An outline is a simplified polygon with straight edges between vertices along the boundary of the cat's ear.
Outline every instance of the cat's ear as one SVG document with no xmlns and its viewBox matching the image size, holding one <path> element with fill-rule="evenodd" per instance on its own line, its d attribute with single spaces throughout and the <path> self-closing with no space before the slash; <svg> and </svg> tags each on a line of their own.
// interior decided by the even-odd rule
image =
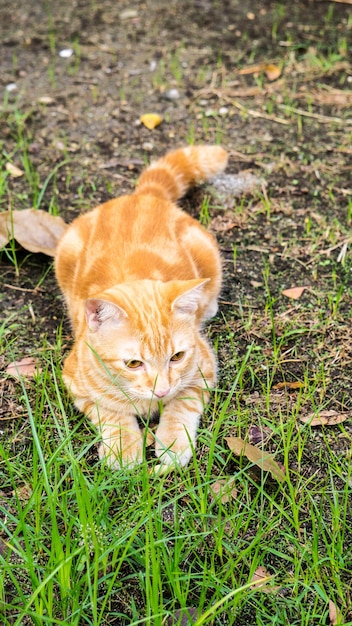
<svg viewBox="0 0 352 626">
<path fill-rule="evenodd" d="M 86 317 L 89 329 L 93 332 L 95 332 L 104 324 L 108 322 L 112 323 L 115 325 L 127 317 L 127 313 L 120 307 L 114 303 L 110 302 L 111 301 L 96 298 L 86 299 L 85 308 Z"/>
<path fill-rule="evenodd" d="M 176 297 L 172 303 L 172 310 L 176 312 L 187 314 L 191 314 L 195 313 L 199 306 L 201 302 L 203 295 L 203 287 L 211 279 L 202 279 L 198 280 L 182 281 L 184 290 L 181 294 Z"/>
</svg>

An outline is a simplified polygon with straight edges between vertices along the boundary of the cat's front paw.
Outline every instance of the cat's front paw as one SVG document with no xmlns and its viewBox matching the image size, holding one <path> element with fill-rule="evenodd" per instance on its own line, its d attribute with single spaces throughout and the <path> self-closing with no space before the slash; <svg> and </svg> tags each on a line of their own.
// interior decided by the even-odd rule
<svg viewBox="0 0 352 626">
<path fill-rule="evenodd" d="M 195 441 L 191 441 L 186 432 L 179 433 L 176 438 L 171 433 L 165 432 L 159 428 L 156 434 L 155 454 L 159 459 L 161 463 L 160 467 L 165 466 L 165 470 L 167 467 L 186 466 L 192 457 Z"/>
<path fill-rule="evenodd" d="M 143 459 L 143 440 L 140 434 L 133 437 L 128 434 L 119 432 L 119 437 L 114 440 L 110 435 L 107 440 L 105 437 L 98 450 L 100 459 L 105 459 L 108 465 L 115 469 L 130 468 L 135 466 L 141 463 Z"/>
</svg>

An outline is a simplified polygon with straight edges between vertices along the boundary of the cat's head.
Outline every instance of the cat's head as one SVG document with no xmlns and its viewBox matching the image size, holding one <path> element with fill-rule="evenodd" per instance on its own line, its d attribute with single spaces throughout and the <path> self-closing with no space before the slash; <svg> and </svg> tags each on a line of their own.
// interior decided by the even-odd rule
<svg viewBox="0 0 352 626">
<path fill-rule="evenodd" d="M 193 376 L 199 377 L 198 365 L 199 351 L 199 322 L 204 286 L 208 280 L 173 281 L 167 282 L 147 280 L 139 280 L 114 287 L 95 297 L 87 300 L 85 304 L 86 318 L 86 341 L 96 358 L 97 364 L 112 376 L 119 388 L 132 400 L 169 400 L 182 389 L 192 385 Z"/>
</svg>

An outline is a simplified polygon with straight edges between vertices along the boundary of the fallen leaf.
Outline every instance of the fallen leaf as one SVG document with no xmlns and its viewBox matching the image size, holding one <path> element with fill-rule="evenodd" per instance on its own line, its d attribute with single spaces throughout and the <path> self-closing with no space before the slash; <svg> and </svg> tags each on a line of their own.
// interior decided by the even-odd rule
<svg viewBox="0 0 352 626">
<path fill-rule="evenodd" d="M 273 577 L 263 566 L 259 566 L 255 571 L 252 577 L 251 582 L 252 584 L 251 588 L 258 589 L 266 593 L 270 593 L 277 592 L 281 587 L 267 585 L 267 582 L 271 580 Z"/>
<path fill-rule="evenodd" d="M 159 114 L 149 113 L 151 114 L 145 114 L 140 117 L 140 120 L 144 126 L 150 130 L 154 129 L 156 127 L 162 123 L 163 119 Z"/>
<path fill-rule="evenodd" d="M 264 426 L 262 427 L 254 425 L 250 425 L 248 431 L 248 438 L 250 443 L 254 445 L 261 443 L 267 440 L 272 434 L 272 432 L 270 428 Z"/>
<path fill-rule="evenodd" d="M 304 388 L 305 386 L 304 382 L 300 381 L 295 381 L 291 382 L 285 381 L 281 381 L 273 386 L 272 388 L 275 389 L 288 389 L 292 390 L 297 389 Z"/>
<path fill-rule="evenodd" d="M 272 455 L 252 445 L 247 443 L 242 439 L 238 437 L 229 437 L 225 439 L 231 451 L 238 456 L 244 455 L 253 463 L 265 471 L 269 471 L 274 478 L 281 482 L 286 480 L 285 474 L 283 470 L 280 466 L 274 459 Z"/>
<path fill-rule="evenodd" d="M 211 220 L 210 225 L 209 225 L 212 231 L 217 232 L 226 232 L 235 228 L 238 224 L 228 217 L 223 215 L 218 215 Z"/>
<path fill-rule="evenodd" d="M 340 413 L 336 411 L 332 410 L 322 410 L 319 414 L 311 413 L 306 416 L 300 416 L 299 419 L 302 423 L 307 423 L 311 426 L 324 426 L 322 425 L 332 426 L 343 422 L 350 418 L 352 414 L 351 412 L 344 413 Z"/>
<path fill-rule="evenodd" d="M 6 369 L 6 373 L 16 378 L 20 378 L 22 376 L 33 377 L 41 371 L 38 365 L 38 361 L 32 357 L 23 357 L 25 358 L 10 363 Z"/>
<path fill-rule="evenodd" d="M 5 167 L 7 171 L 10 175 L 11 176 L 15 178 L 17 177 L 21 177 L 24 173 L 23 171 L 16 166 L 9 162 L 7 162 Z"/>
<path fill-rule="evenodd" d="M 213 496 L 212 499 L 214 501 L 219 500 L 223 503 L 226 503 L 236 498 L 238 493 L 236 488 L 234 486 L 235 482 L 233 477 L 229 479 L 220 479 L 216 481 L 210 485 L 210 490 Z"/>
<path fill-rule="evenodd" d="M 336 604 L 331 600 L 329 600 L 329 617 L 331 626 L 336 626 L 337 624 L 342 623 L 341 620 L 341 612 Z"/>
<path fill-rule="evenodd" d="M 248 75 L 258 73 L 262 71 L 264 66 L 264 64 L 260 63 L 262 64 L 258 64 L 246 67 L 239 70 L 239 74 L 242 75 Z"/>
<path fill-rule="evenodd" d="M 264 72 L 269 80 L 273 81 L 280 77 L 281 73 L 281 69 L 277 65 L 269 63 L 262 63 L 243 68 L 239 70 L 239 74 L 242 75 L 258 74 L 259 73 Z"/>
<path fill-rule="evenodd" d="M 305 289 L 306 289 L 310 288 L 307 286 L 304 286 L 300 287 L 295 287 L 283 290 L 282 294 L 289 298 L 294 299 L 299 299 L 303 293 Z"/>
<path fill-rule="evenodd" d="M 277 65 L 271 64 L 266 64 L 263 69 L 268 79 L 268 80 L 273 81 L 277 80 L 281 75 L 281 70 Z"/>
<path fill-rule="evenodd" d="M 17 495 L 18 499 L 22 502 L 28 502 L 33 492 L 32 487 L 27 483 L 25 483 L 12 492 L 13 495 Z"/>
<path fill-rule="evenodd" d="M 57 243 L 67 228 L 67 224 L 58 216 L 54 216 L 44 211 L 37 209 L 26 209 L 22 210 L 7 211 L 0 213 L 0 248 L 4 247 L 13 238 L 17 240 L 20 245 L 31 252 L 38 252 L 46 254 L 50 256 L 54 256 Z"/>
</svg>

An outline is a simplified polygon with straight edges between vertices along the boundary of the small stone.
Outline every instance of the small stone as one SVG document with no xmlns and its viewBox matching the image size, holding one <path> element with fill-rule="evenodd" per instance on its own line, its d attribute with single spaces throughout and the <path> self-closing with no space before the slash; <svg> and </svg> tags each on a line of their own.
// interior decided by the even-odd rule
<svg viewBox="0 0 352 626">
<path fill-rule="evenodd" d="M 147 151 L 150 152 L 154 149 L 154 144 L 150 142 L 145 142 L 142 144 L 142 148 Z"/>
<path fill-rule="evenodd" d="M 69 48 L 65 48 L 67 49 L 63 49 L 59 52 L 59 56 L 62 58 L 70 58 L 73 54 L 74 53 L 73 49 Z"/>
<path fill-rule="evenodd" d="M 37 101 L 39 104 L 43 104 L 48 105 L 54 104 L 55 101 L 54 98 L 53 98 L 49 96 L 41 96 L 43 97 L 39 97 Z"/>
<path fill-rule="evenodd" d="M 17 84 L 15 83 L 8 83 L 10 84 L 6 85 L 6 90 L 7 92 L 11 92 L 17 89 Z"/>
<path fill-rule="evenodd" d="M 120 17 L 121 20 L 127 20 L 132 19 L 138 17 L 138 11 L 133 9 L 127 9 L 123 11 L 122 11 L 119 17 Z"/>
<path fill-rule="evenodd" d="M 224 106 L 219 108 L 219 114 L 223 116 L 226 116 L 228 114 L 229 110 L 227 107 Z"/>
<path fill-rule="evenodd" d="M 172 89 L 167 90 L 163 95 L 165 99 L 169 100 L 174 101 L 180 98 L 180 94 L 178 90 L 176 88 L 172 88 Z"/>
</svg>

